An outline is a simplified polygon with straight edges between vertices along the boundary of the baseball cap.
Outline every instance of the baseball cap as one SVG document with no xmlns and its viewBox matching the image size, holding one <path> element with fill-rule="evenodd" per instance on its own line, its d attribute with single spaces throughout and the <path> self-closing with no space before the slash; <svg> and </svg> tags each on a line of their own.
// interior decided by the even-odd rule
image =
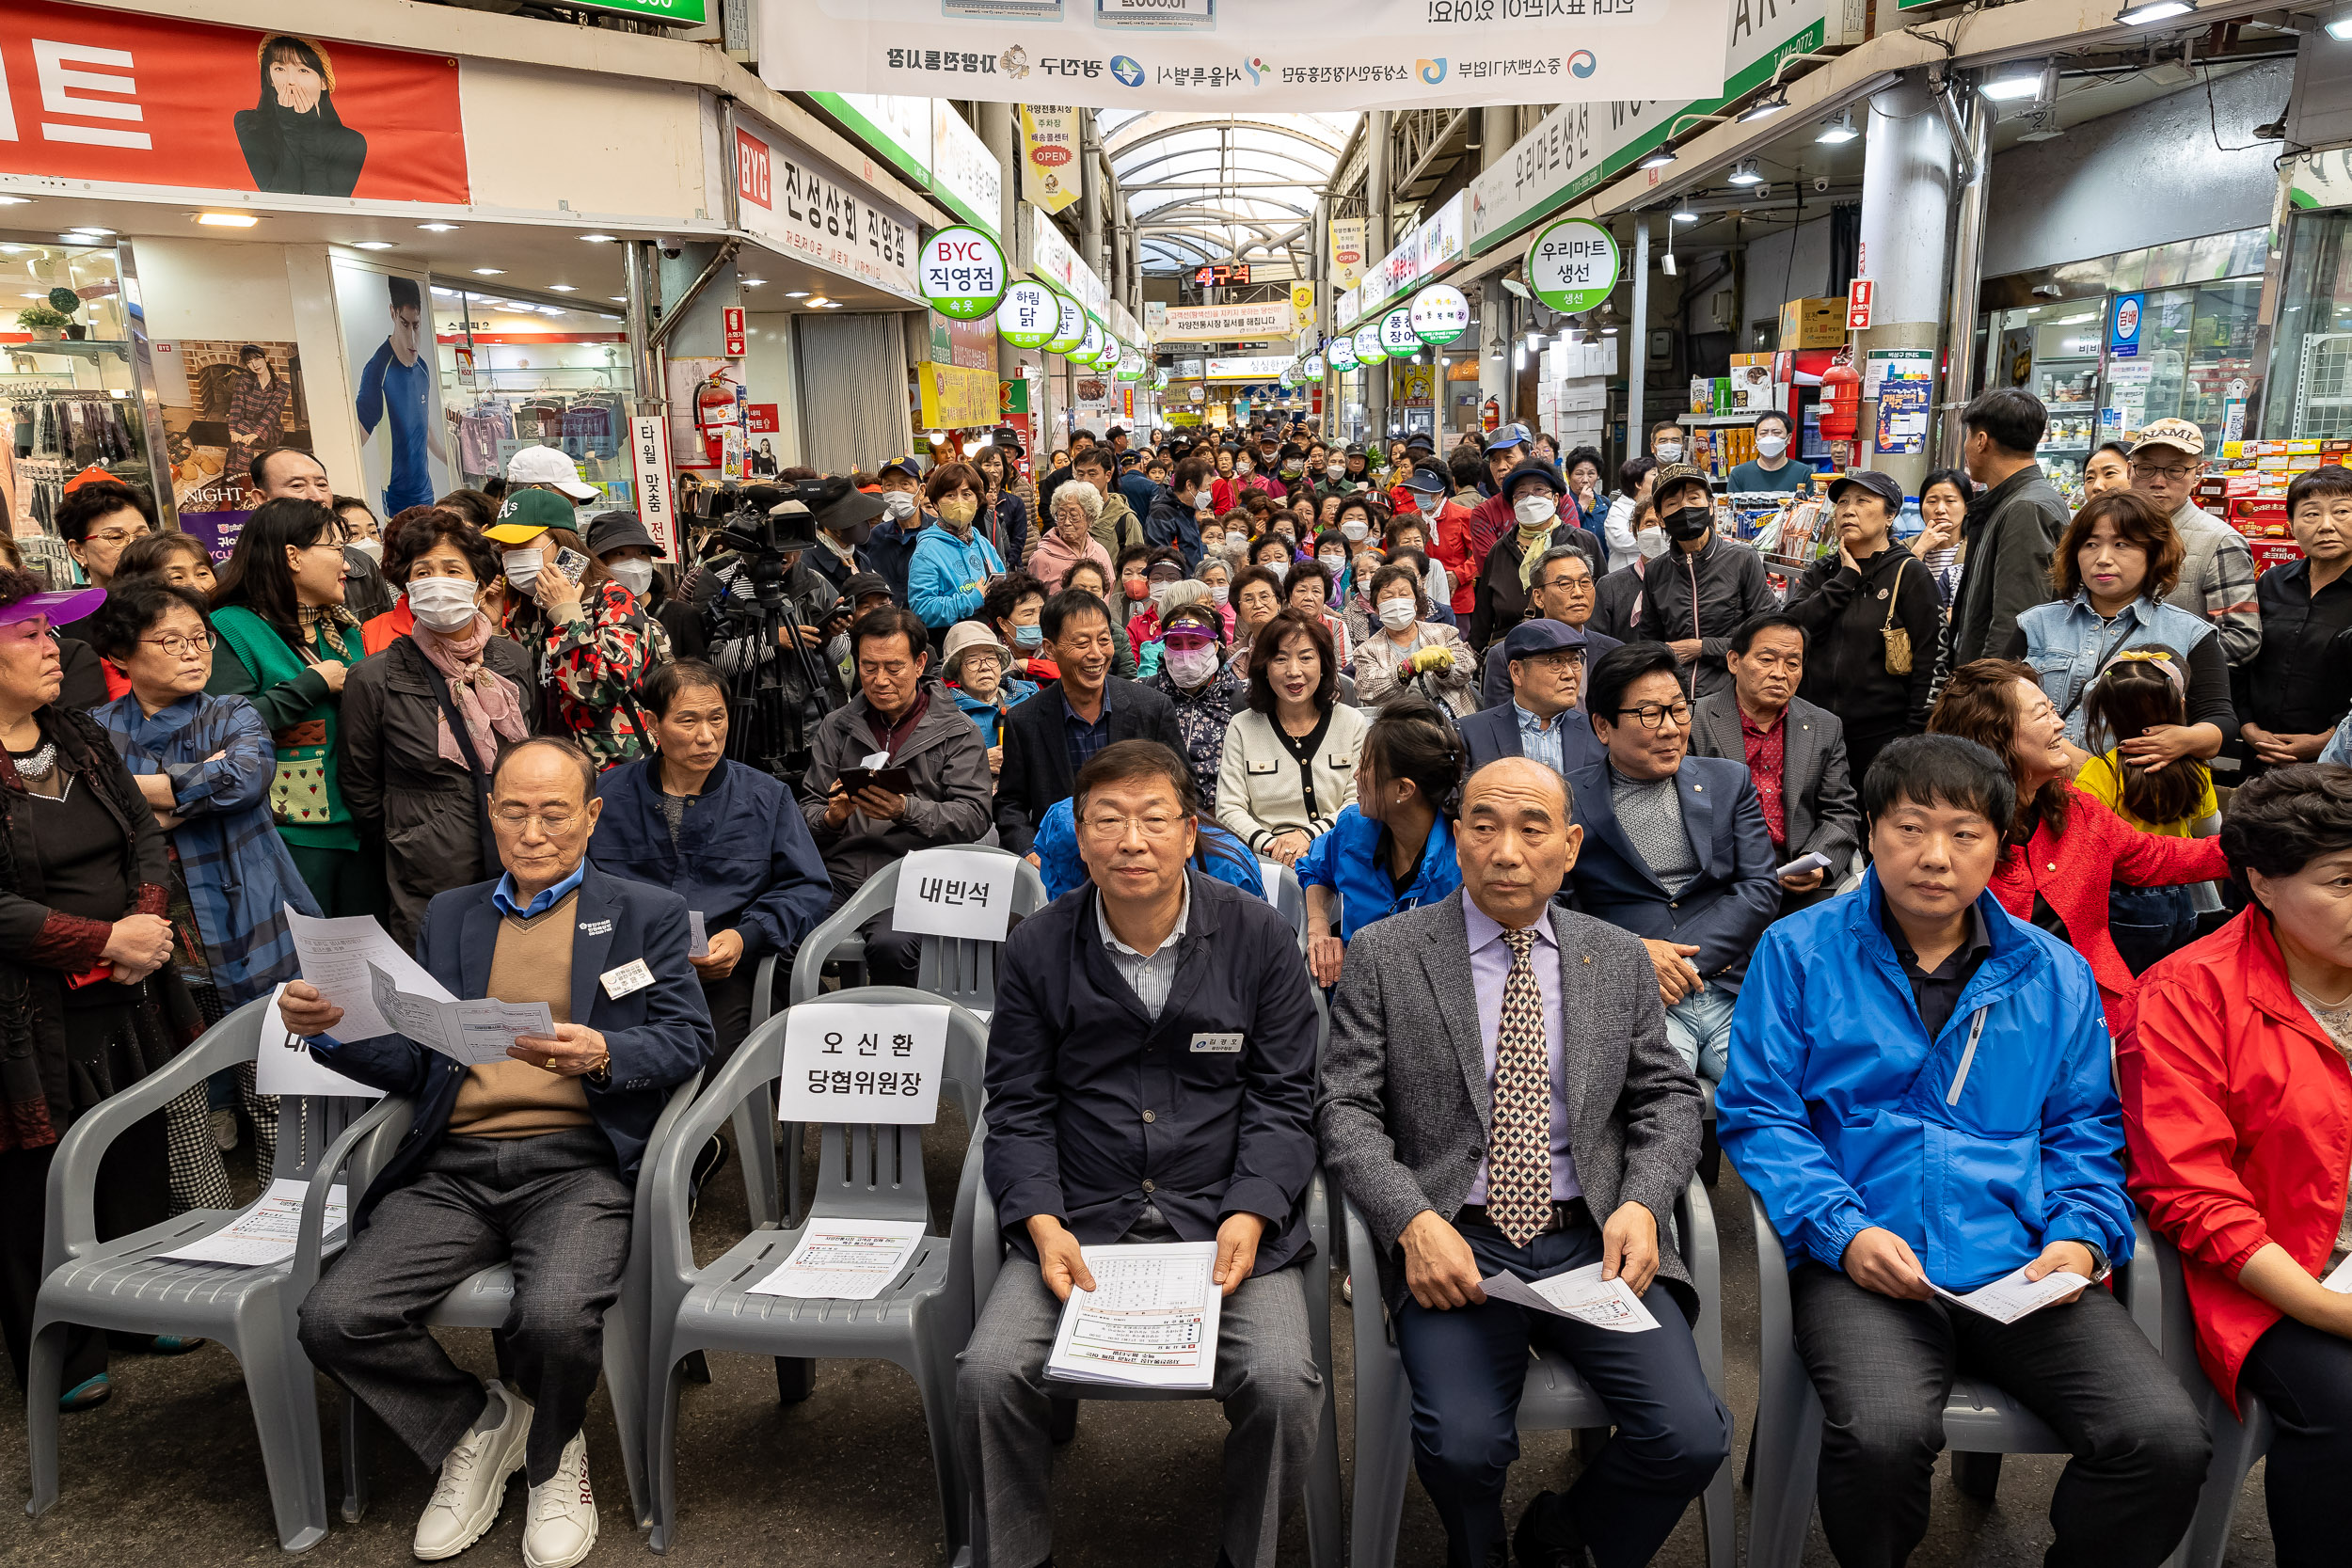
<svg viewBox="0 0 2352 1568">
<path fill-rule="evenodd" d="M 909 454 L 899 456 L 881 465 L 877 470 L 877 477 L 896 473 L 910 479 L 921 479 L 922 471 L 914 457 Z"/>
<path fill-rule="evenodd" d="M 1434 437 L 1427 432 L 1417 431 L 1406 436 L 1405 444 L 1408 452 L 1418 451 L 1434 452 L 1435 445 Z"/>
<path fill-rule="evenodd" d="M 1891 474 L 1873 470 L 1854 470 L 1840 476 L 1831 482 L 1827 488 L 1827 497 L 1834 504 L 1847 488 L 1857 487 L 1864 489 L 1884 500 L 1890 514 L 1899 512 L 1903 504 L 1904 495 L 1902 485 Z"/>
<path fill-rule="evenodd" d="M 2132 451 L 2135 455 L 2143 448 L 2169 447 L 2193 459 L 2202 459 L 2206 451 L 2202 430 L 2194 422 L 2181 418 L 2167 418 L 2153 421 L 2141 428 Z"/>
<path fill-rule="evenodd" d="M 1557 651 L 1573 650 L 1581 654 L 1585 650 L 1587 639 L 1582 629 L 1547 618 L 1539 618 L 1521 622 L 1507 634 L 1503 644 L 1506 662 Z"/>
<path fill-rule="evenodd" d="M 1440 495 L 1446 491 L 1450 476 L 1433 463 L 1416 464 L 1408 475 L 1405 476 L 1400 482 L 1404 487 L 1422 495 Z"/>
<path fill-rule="evenodd" d="M 632 511 L 617 510 L 600 514 L 593 520 L 586 536 L 586 547 L 589 554 L 599 557 L 609 551 L 630 546 L 641 546 L 660 554 L 660 548 Z"/>
<path fill-rule="evenodd" d="M 1528 427 L 1518 422 L 1501 426 L 1490 435 L 1486 442 L 1485 451 L 1489 453 L 1498 450 L 1532 445 L 1532 438 Z"/>
<path fill-rule="evenodd" d="M 1692 464 L 1679 462 L 1659 466 L 1653 472 L 1651 494 L 1653 498 L 1661 498 L 1673 487 L 1695 483 L 1708 489 L 1711 497 L 1711 483 L 1705 470 Z"/>
<path fill-rule="evenodd" d="M 493 526 L 484 531 L 484 536 L 501 544 L 525 545 L 550 528 L 572 528 L 576 521 L 575 509 L 560 497 L 544 489 L 512 491 L 503 501 Z"/>
<path fill-rule="evenodd" d="M 545 446 L 531 446 L 519 449 L 509 461 L 506 477 L 510 486 L 541 483 L 553 484 L 565 495 L 581 501 L 595 499 L 599 493 L 596 488 L 581 483 L 577 464 L 562 451 Z"/>
<path fill-rule="evenodd" d="M 881 574 L 870 572 L 852 573 L 841 585 L 840 597 L 854 606 L 861 597 L 878 594 L 887 597 L 894 597 L 889 583 Z"/>
</svg>

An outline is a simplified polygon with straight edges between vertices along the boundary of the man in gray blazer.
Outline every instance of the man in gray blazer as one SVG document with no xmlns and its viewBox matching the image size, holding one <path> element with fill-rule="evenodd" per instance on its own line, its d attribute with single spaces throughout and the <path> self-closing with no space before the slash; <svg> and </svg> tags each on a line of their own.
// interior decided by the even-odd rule
<svg viewBox="0 0 2352 1568">
<path fill-rule="evenodd" d="M 1412 1393 L 1415 1467 L 1444 1521 L 1451 1564 L 1554 1568 L 1647 1561 L 1726 1456 L 1730 1419 L 1703 1375 L 1689 1323 L 1698 1306 L 1674 1248 L 1660 1242 L 1698 1155 L 1701 1098 L 1695 1078 L 1667 1040 L 1656 971 L 1640 940 L 1594 919 L 1550 906 L 1581 843 L 1562 775 L 1522 757 L 1483 767 L 1467 783 L 1455 841 L 1464 884 L 1458 895 L 1366 926 L 1350 943 L 1334 1002 L 1317 1119 L 1325 1164 L 1383 1244 L 1375 1262 Z M 1532 1341 L 1560 1353 L 1610 1407 L 1616 1433 L 1567 1494 L 1540 1493 L 1506 1539 L 1502 1502 Z M 1642 1294 L 1659 1327 L 1627 1334 L 1488 1298 L 1479 1282 L 1504 1273 L 1531 1281 L 1594 1265 Z"/>
<path fill-rule="evenodd" d="M 1775 865 L 1785 865 L 1816 852 L 1828 863 L 1827 867 L 1780 878 L 1783 917 L 1829 895 L 1847 872 L 1859 841 L 1860 818 L 1856 784 L 1849 773 L 1842 721 L 1836 715 L 1795 696 L 1804 673 L 1807 639 L 1800 623 L 1776 611 L 1753 618 L 1733 634 L 1725 656 L 1735 689 L 1703 697 L 1694 705 L 1690 746 L 1694 754 L 1740 762 L 1748 767 L 1772 836 Z"/>
</svg>

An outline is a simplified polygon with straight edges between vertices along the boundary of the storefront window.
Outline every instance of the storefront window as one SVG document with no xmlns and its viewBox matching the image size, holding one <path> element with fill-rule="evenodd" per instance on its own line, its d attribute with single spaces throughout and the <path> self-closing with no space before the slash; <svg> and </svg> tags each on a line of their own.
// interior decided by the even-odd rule
<svg viewBox="0 0 2352 1568">
<path fill-rule="evenodd" d="M 2291 234 L 2280 309 L 2274 334 L 2272 361 L 2280 378 L 2278 395 L 2265 400 L 2261 435 L 2267 438 L 2328 438 L 2352 435 L 2352 209 L 2296 213 Z"/>
<path fill-rule="evenodd" d="M 556 446 L 577 460 L 584 482 L 600 487 L 604 495 L 587 509 L 635 509 L 627 418 L 635 390 L 624 324 L 587 309 L 545 307 L 435 286 L 433 309 L 443 407 L 454 414 L 452 462 L 463 486 L 477 487 L 526 445 Z"/>
</svg>

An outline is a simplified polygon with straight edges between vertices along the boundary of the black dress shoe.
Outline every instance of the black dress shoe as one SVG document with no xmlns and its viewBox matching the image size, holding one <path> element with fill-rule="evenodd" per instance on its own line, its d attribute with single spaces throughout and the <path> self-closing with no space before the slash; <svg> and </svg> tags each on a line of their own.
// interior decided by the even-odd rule
<svg viewBox="0 0 2352 1568">
<path fill-rule="evenodd" d="M 1512 1546 L 1518 1568 L 1589 1568 L 1589 1560 L 1583 1544 L 1568 1520 L 1564 1497 L 1549 1490 L 1539 1493 L 1524 1512 L 1513 1536 Z"/>
</svg>

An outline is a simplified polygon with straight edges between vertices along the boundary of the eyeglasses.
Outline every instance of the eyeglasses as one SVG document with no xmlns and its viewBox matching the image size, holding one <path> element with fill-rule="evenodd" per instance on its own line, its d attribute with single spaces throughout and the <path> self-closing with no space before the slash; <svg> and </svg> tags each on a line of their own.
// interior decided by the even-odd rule
<svg viewBox="0 0 2352 1568">
<path fill-rule="evenodd" d="M 176 659 L 217 647 L 217 636 L 208 630 L 199 637 L 191 638 L 175 635 L 139 640 L 143 644 L 158 649 L 166 657 Z"/>
<path fill-rule="evenodd" d="M 1687 726 L 1692 710 L 1688 702 L 1677 702 L 1670 705 L 1651 704 L 1617 710 L 1617 717 L 1630 715 L 1645 728 L 1655 731 L 1663 728 L 1669 721 L 1677 728 Z"/>
<path fill-rule="evenodd" d="M 526 832 L 534 822 L 543 833 L 552 836 L 565 833 L 581 818 L 582 813 L 568 808 L 546 812 L 534 812 L 521 806 L 501 806 L 493 809 L 491 815 L 495 824 L 508 832 L 517 833 Z"/>
<path fill-rule="evenodd" d="M 2162 479 L 2169 483 L 2181 483 L 2188 479 L 2194 470 L 2192 466 L 2183 465 L 2161 467 L 2134 461 L 2130 466 L 2132 476 L 2137 480 Z"/>
<path fill-rule="evenodd" d="M 83 543 L 89 546 L 99 545 L 122 546 L 146 535 L 146 531 L 109 530 L 103 532 L 87 535 Z"/>
<path fill-rule="evenodd" d="M 1188 818 L 1154 814 L 1139 817 L 1131 817 L 1121 815 L 1089 813 L 1081 825 L 1089 837 L 1099 841 L 1113 841 L 1124 838 L 1131 828 L 1138 830 L 1147 840 L 1159 841 L 1171 837 Z"/>
</svg>

